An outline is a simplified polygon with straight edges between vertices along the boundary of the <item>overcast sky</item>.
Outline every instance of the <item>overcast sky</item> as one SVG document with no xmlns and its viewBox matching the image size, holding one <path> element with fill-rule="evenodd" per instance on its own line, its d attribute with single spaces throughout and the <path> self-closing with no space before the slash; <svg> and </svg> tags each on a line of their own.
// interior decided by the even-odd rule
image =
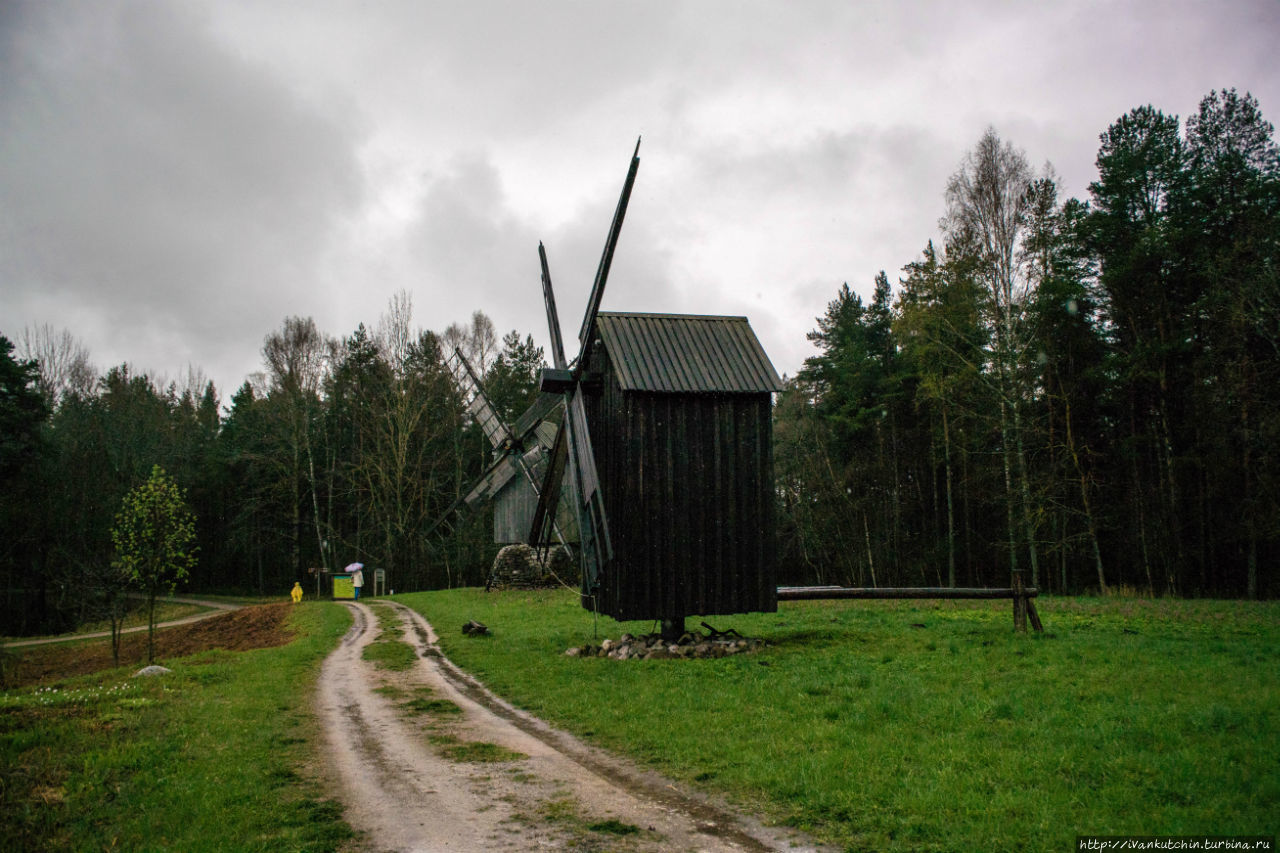
<svg viewBox="0 0 1280 853">
<path fill-rule="evenodd" d="M 513 328 L 547 342 L 536 249 L 546 242 L 569 355 L 635 139 L 643 135 L 639 175 L 603 305 L 606 310 L 747 315 L 780 373 L 793 374 L 813 351 L 805 336 L 843 281 L 866 296 L 881 268 L 893 280 L 938 231 L 945 181 L 988 126 L 1061 176 L 1064 196 L 1086 197 L 1100 135 L 1118 116 L 1145 103 L 1185 118 L 1212 88 L 1251 91 L 1273 123 L 1280 117 L 1280 1 L 1126 2 L 626 2 L 432 2 L 0 0 L 0 332 L 15 340 L 24 327 L 46 324 L 82 339 L 99 371 L 122 362 L 175 379 L 194 367 L 215 381 L 224 401 L 261 363 L 261 341 L 290 315 L 311 316 L 324 333 L 345 338 L 362 322 L 374 327 L 397 291 L 412 294 L 415 325 L 438 331 L 483 309 L 503 334 Z"/>
</svg>

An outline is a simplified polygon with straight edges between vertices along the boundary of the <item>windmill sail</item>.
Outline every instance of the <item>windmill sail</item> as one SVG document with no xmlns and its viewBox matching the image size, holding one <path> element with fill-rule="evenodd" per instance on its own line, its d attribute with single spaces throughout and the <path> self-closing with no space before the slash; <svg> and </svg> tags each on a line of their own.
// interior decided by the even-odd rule
<svg viewBox="0 0 1280 853">
<path fill-rule="evenodd" d="M 598 471 L 596 466 L 584 401 L 582 384 L 594 340 L 596 320 L 639 165 L 638 139 L 598 266 L 579 336 L 579 356 L 571 363 L 566 359 L 545 248 L 539 243 L 541 271 L 554 368 L 543 372 L 541 400 L 555 396 L 564 411 L 554 435 L 546 418 L 533 417 L 536 428 L 523 417 L 514 430 L 501 421 L 463 354 L 455 349 L 448 366 L 463 393 L 466 409 L 483 429 L 499 456 L 476 484 L 449 512 L 501 491 L 519 470 L 527 480 L 537 498 L 528 532 L 528 542 L 540 547 L 554 538 L 564 543 L 563 529 L 572 526 L 578 533 L 584 593 L 593 595 L 613 555 Z M 562 500 L 567 473 L 569 501 Z"/>
<path fill-rule="evenodd" d="M 564 395 L 565 413 L 564 425 L 573 509 L 578 521 L 584 594 L 593 595 L 613 555 L 612 547 L 582 395 L 582 383 L 594 337 L 595 323 L 638 168 L 638 140 L 608 234 L 579 334 L 580 350 L 571 373 L 565 358 L 545 248 L 539 244 L 542 281 L 555 365 L 554 377 L 543 374 L 543 388 L 558 387 Z M 541 500 L 535 513 L 532 537 L 538 538 L 546 518 L 554 514 L 551 505 L 558 497 L 559 490 L 550 488 L 552 478 L 560 475 L 553 463 L 548 469 Z"/>
<path fill-rule="evenodd" d="M 603 297 L 603 293 L 637 173 L 639 164 L 638 152 L 640 143 L 638 139 L 624 184 L 606 240 L 605 246 L 596 274 L 583 323 L 579 333 L 579 340 L 582 350 L 579 360 L 580 365 L 584 362 L 589 351 L 596 317 Z"/>
<path fill-rule="evenodd" d="M 496 448 L 512 442 L 514 436 L 498 415 L 470 364 L 456 346 L 444 364 L 462 393 L 464 408 L 481 428 L 489 439 L 492 446 Z"/>
<path fill-rule="evenodd" d="M 547 466 L 547 455 L 554 441 L 557 428 L 557 409 L 564 404 L 556 395 L 539 395 L 512 428 L 500 418 L 474 370 L 459 349 L 455 348 L 445 364 L 461 393 L 463 406 L 486 435 L 496 452 L 494 460 L 468 491 L 454 502 L 427 530 L 427 536 L 449 522 L 457 512 L 475 507 L 494 498 L 514 479 L 521 477 L 537 501 L 541 504 L 541 488 Z M 567 547 L 573 539 L 573 526 L 566 526 L 560 518 L 553 518 L 548 532 L 550 540 Z"/>
</svg>

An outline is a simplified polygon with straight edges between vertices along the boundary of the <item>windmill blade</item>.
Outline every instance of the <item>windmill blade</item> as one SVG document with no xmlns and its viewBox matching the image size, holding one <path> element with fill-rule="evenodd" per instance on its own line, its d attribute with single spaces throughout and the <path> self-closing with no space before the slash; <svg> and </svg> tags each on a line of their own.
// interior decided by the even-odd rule
<svg viewBox="0 0 1280 853">
<path fill-rule="evenodd" d="M 553 445 L 549 456 L 538 503 L 535 509 L 528 540 L 535 548 L 548 540 L 547 535 L 548 521 L 556 519 L 559 507 L 567 456 L 566 426 L 563 420 L 556 433 Z"/>
<path fill-rule="evenodd" d="M 547 458 L 559 432 L 563 427 L 563 414 L 553 418 L 563 406 L 562 395 L 542 393 L 538 395 L 530 406 L 516 421 L 512 433 L 514 437 L 510 449 L 515 451 L 512 455 L 535 495 L 541 500 L 545 488 L 543 484 L 547 467 Z M 527 448 L 522 455 L 517 451 Z"/>
<path fill-rule="evenodd" d="M 570 396 L 565 421 L 569 445 L 568 460 L 572 475 L 573 491 L 578 520 L 584 590 L 591 593 L 597 588 L 601 575 L 613 556 L 613 552 L 599 484 L 599 480 L 579 386 Z"/>
<path fill-rule="evenodd" d="M 585 365 L 594 334 L 594 326 L 608 276 L 617 242 L 626 212 L 639 164 L 638 152 L 640 143 L 638 139 L 621 195 L 612 221 L 591 293 L 583 323 L 579 333 L 580 353 L 578 360 L 580 370 Z"/>
<path fill-rule="evenodd" d="M 454 502 L 448 509 L 427 528 L 425 535 L 429 536 L 457 513 L 463 510 L 470 510 L 492 498 L 514 478 L 521 476 L 530 484 L 541 505 L 543 499 L 541 489 L 543 478 L 537 470 L 541 466 L 541 460 L 536 458 L 543 453 L 539 445 L 523 453 L 517 445 L 510 445 L 481 475 L 468 491 Z M 568 543 L 553 519 L 551 533 L 562 544 Z"/>
<path fill-rule="evenodd" d="M 566 413 L 556 433 L 531 526 L 529 542 L 537 547 L 548 541 L 548 525 L 563 546 L 568 544 L 563 533 L 567 521 L 571 520 L 581 536 L 579 502 L 577 498 L 576 477 L 570 476 L 570 482 L 574 497 L 570 502 L 569 520 L 562 517 L 562 497 L 564 476 L 570 443 L 568 436 L 568 394 L 562 394 L 562 398 Z M 567 365 L 545 245 L 539 242 L 539 256 L 542 282 L 554 365 L 557 370 L 565 372 Z"/>
<path fill-rule="evenodd" d="M 429 536 L 462 509 L 471 509 L 494 496 L 516 476 L 523 475 L 537 496 L 542 476 L 541 469 L 545 468 L 543 440 L 540 433 L 559 428 L 550 421 L 550 417 L 563 402 L 560 396 L 544 394 L 538 396 L 516 422 L 515 430 L 503 427 L 512 438 L 505 441 L 502 452 L 481 475 L 465 495 L 459 498 L 427 528 L 425 535 Z M 459 358 L 460 365 L 465 365 L 465 359 Z M 552 530 L 558 537 L 560 532 Z"/>
<path fill-rule="evenodd" d="M 562 394 L 554 393 L 538 393 L 524 411 L 514 421 L 509 428 L 512 435 L 521 445 L 528 447 L 540 442 L 544 448 L 549 449 L 554 439 L 554 434 L 562 420 L 563 403 Z"/>
<path fill-rule="evenodd" d="M 569 475 L 570 513 L 577 526 L 584 590 L 591 591 L 596 588 L 601 574 L 613 554 L 594 457 L 582 402 L 578 393 L 566 393 L 566 416 L 556 437 L 531 527 L 529 541 L 536 546 L 548 541 L 546 534 L 547 525 L 560 523 L 560 503 L 563 490 L 563 477 L 567 468 Z"/>
<path fill-rule="evenodd" d="M 577 518 L 584 593 L 591 594 L 598 588 L 601 575 L 613 556 L 612 548 L 583 401 L 581 379 L 589 360 L 597 316 L 639 165 L 639 143 L 638 139 L 596 274 L 579 336 L 580 348 L 574 369 L 570 373 L 565 356 L 544 245 L 539 246 L 543 288 L 550 332 L 555 369 L 542 371 L 542 390 L 563 393 L 565 405 L 563 452 L 559 435 L 547 472 L 531 531 L 531 541 L 542 541 L 548 519 L 555 517 L 559 495 L 558 481 L 566 464 L 569 471 L 573 510 Z M 565 459 L 565 466 L 558 462 L 561 451 Z"/>
<path fill-rule="evenodd" d="M 464 406 L 488 437 L 493 447 L 497 448 L 514 443 L 514 437 L 509 427 L 502 421 L 484 390 L 477 375 L 459 349 L 455 347 L 452 354 L 444 363 L 463 394 Z"/>
<path fill-rule="evenodd" d="M 558 318 L 547 258 L 544 246 L 540 241 L 539 252 L 543 290 L 552 348 L 552 355 L 555 368 L 562 370 L 566 367 L 566 363 L 560 326 Z"/>
<path fill-rule="evenodd" d="M 579 387 L 572 393 L 566 418 L 569 423 L 570 450 L 573 451 L 573 460 L 576 464 L 578 472 L 578 482 L 581 488 L 581 502 L 585 505 L 599 489 L 599 484 L 590 437 L 587 426 L 585 408 L 581 398 L 581 391 Z"/>
<path fill-rule="evenodd" d="M 428 537 L 460 511 L 464 509 L 470 509 L 493 496 L 514 477 L 521 472 L 523 465 L 517 452 L 508 451 L 493 462 L 467 492 L 456 500 L 428 527 L 424 535 Z"/>
<path fill-rule="evenodd" d="M 490 498 L 521 472 L 522 468 L 520 454 L 512 451 L 499 457 L 477 481 L 462 499 L 465 505 L 473 507 Z"/>
<path fill-rule="evenodd" d="M 564 479 L 568 466 L 568 448 L 567 429 L 562 419 L 544 438 L 539 438 L 548 449 L 545 455 L 545 465 L 541 470 L 541 488 L 535 490 L 539 497 L 526 542 L 538 549 L 557 541 L 572 552 L 571 543 L 576 546 L 580 539 L 578 532 L 578 516 L 575 499 L 564 499 L 564 492 L 571 484 Z M 547 421 L 539 427 L 551 427 Z"/>
</svg>

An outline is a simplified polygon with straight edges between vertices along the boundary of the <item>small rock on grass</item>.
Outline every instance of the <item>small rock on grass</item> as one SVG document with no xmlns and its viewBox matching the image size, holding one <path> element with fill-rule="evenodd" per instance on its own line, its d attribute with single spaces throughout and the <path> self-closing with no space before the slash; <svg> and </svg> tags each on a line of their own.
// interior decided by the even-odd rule
<svg viewBox="0 0 1280 853">
<path fill-rule="evenodd" d="M 157 665 L 150 665 L 141 669 L 133 675 L 134 677 L 145 676 L 147 677 L 167 674 L 172 672 L 172 670 L 163 666 Z"/>
</svg>

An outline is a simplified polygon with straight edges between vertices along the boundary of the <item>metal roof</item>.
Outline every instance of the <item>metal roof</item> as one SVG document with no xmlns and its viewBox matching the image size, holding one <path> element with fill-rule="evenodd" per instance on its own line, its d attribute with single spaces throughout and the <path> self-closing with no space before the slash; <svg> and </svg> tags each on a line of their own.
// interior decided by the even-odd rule
<svg viewBox="0 0 1280 853">
<path fill-rule="evenodd" d="M 744 316 L 721 316 L 599 312 L 597 326 L 600 339 L 608 352 L 617 378 L 624 391 L 671 393 L 761 393 L 781 390 L 783 384 Z"/>
</svg>

